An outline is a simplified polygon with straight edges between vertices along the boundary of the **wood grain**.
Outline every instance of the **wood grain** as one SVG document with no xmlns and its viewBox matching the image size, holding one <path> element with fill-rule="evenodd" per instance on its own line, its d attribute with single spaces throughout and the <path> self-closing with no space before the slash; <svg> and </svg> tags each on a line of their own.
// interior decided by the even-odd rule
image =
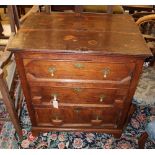
<svg viewBox="0 0 155 155">
<path fill-rule="evenodd" d="M 69 53 L 73 52 L 84 53 L 112 54 L 119 55 L 131 55 L 146 56 L 150 55 L 150 51 L 144 42 L 144 40 L 132 18 L 130 16 L 122 14 L 122 15 L 97 14 L 82 14 L 82 16 L 76 17 L 74 13 L 60 14 L 52 14 L 48 15 L 48 14 L 37 13 L 30 16 L 24 23 L 12 42 L 9 46 L 9 49 L 12 50 L 42 51 L 59 52 L 65 52 Z M 73 36 L 69 39 L 64 39 L 68 36 Z M 97 42 L 94 44 L 90 44 L 91 41 Z"/>
</svg>

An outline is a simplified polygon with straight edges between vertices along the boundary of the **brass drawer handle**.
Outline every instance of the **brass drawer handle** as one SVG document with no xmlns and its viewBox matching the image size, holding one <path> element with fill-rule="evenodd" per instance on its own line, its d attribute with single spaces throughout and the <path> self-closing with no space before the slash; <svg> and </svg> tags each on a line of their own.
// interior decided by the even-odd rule
<svg viewBox="0 0 155 155">
<path fill-rule="evenodd" d="M 84 68 L 84 64 L 80 63 L 76 63 L 74 64 L 75 68 L 81 69 Z"/>
<path fill-rule="evenodd" d="M 106 97 L 105 95 L 101 95 L 100 98 L 100 102 L 103 102 Z"/>
<path fill-rule="evenodd" d="M 102 71 L 104 78 L 108 78 L 107 77 L 110 73 L 110 69 L 108 68 L 104 68 Z"/>
<path fill-rule="evenodd" d="M 73 90 L 77 93 L 81 92 L 83 90 L 80 88 L 73 88 Z"/>
<path fill-rule="evenodd" d="M 96 119 L 92 120 L 91 121 L 92 124 L 95 125 L 100 125 L 102 122 L 101 118 L 100 120 L 99 117 L 97 114 Z"/>
<path fill-rule="evenodd" d="M 52 123 L 56 125 L 61 125 L 63 122 L 63 120 L 59 119 L 59 116 L 55 116 L 55 119 L 52 119 Z"/>
<path fill-rule="evenodd" d="M 48 71 L 51 75 L 53 78 L 55 71 L 56 73 L 56 68 L 54 67 L 50 67 L 49 66 Z"/>
</svg>

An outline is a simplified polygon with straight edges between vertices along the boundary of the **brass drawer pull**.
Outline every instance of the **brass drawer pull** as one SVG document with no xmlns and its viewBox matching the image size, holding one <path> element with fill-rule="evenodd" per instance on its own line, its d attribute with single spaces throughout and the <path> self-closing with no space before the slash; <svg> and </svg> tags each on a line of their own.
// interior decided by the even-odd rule
<svg viewBox="0 0 155 155">
<path fill-rule="evenodd" d="M 59 119 L 59 116 L 55 116 L 55 119 L 52 119 L 52 123 L 56 125 L 61 125 L 63 122 L 63 120 Z"/>
<path fill-rule="evenodd" d="M 103 102 L 106 97 L 105 95 L 101 95 L 100 98 L 100 102 Z"/>
<path fill-rule="evenodd" d="M 102 122 L 102 120 L 98 118 L 100 117 L 97 115 L 95 120 L 91 120 L 91 123 L 94 125 L 100 125 Z"/>
<path fill-rule="evenodd" d="M 56 68 L 54 67 L 50 67 L 49 66 L 48 71 L 51 75 L 53 78 L 55 71 L 56 73 Z"/>
<path fill-rule="evenodd" d="M 84 64 L 80 63 L 76 63 L 74 64 L 75 68 L 81 69 L 84 68 Z"/>
<path fill-rule="evenodd" d="M 110 73 L 110 69 L 108 68 L 104 68 L 102 71 L 104 78 L 108 78 L 107 77 Z"/>
</svg>

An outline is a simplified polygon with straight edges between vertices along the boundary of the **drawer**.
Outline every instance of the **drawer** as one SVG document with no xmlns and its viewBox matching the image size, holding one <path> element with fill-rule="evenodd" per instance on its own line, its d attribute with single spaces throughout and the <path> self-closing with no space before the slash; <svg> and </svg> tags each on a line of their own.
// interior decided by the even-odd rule
<svg viewBox="0 0 155 155">
<path fill-rule="evenodd" d="M 57 109 L 55 108 L 49 108 L 45 107 L 39 108 L 35 108 L 35 114 L 36 118 L 37 126 L 49 126 L 72 127 L 78 127 L 82 126 L 89 127 L 89 126 L 93 127 L 97 126 L 102 127 L 111 127 L 115 128 L 118 126 L 120 118 L 120 112 L 118 109 L 114 108 L 94 108 L 74 107 L 62 107 L 62 106 Z"/>
<path fill-rule="evenodd" d="M 31 87 L 31 89 L 32 103 L 38 105 L 36 104 L 45 105 L 49 105 L 53 106 L 53 100 L 55 96 L 55 100 L 58 101 L 58 104 L 74 104 L 76 105 L 85 104 L 94 105 L 92 104 L 103 105 L 113 105 L 116 99 L 117 100 L 124 100 L 126 96 L 128 91 L 126 89 L 106 88 L 85 88 L 79 87 L 75 88 L 65 87 L 51 87 L 44 86 L 40 87 Z"/>
<path fill-rule="evenodd" d="M 127 63 L 109 62 L 103 62 L 83 61 L 79 61 L 59 60 L 39 60 L 24 59 L 23 61 L 24 63 L 26 74 L 28 73 L 32 75 L 36 78 L 53 79 L 74 79 L 93 80 L 107 80 L 120 81 L 132 75 L 135 65 L 134 63 L 130 63 L 126 62 Z"/>
</svg>

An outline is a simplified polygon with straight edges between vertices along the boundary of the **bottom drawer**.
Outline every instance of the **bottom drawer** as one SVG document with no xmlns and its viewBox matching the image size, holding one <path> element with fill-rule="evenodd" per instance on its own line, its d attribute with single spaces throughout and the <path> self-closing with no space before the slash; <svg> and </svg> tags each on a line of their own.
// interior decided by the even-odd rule
<svg viewBox="0 0 155 155">
<path fill-rule="evenodd" d="M 118 124 L 120 120 L 120 110 L 113 107 L 101 108 L 97 108 L 77 107 L 59 107 L 58 109 L 54 108 L 42 108 L 38 107 L 40 108 L 35 108 L 35 114 L 37 125 L 38 126 L 53 126 L 68 127 L 79 127 L 84 126 L 82 127 L 92 126 L 90 127 L 96 126 L 113 128 L 117 128 Z"/>
</svg>

